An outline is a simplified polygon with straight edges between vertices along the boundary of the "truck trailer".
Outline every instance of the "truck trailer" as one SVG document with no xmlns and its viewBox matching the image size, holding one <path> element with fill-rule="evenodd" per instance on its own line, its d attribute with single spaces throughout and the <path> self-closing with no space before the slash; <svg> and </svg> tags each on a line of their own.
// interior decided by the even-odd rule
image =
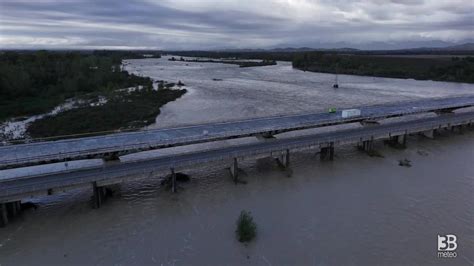
<svg viewBox="0 0 474 266">
<path fill-rule="evenodd" d="M 343 110 L 342 113 L 342 118 L 347 118 L 360 116 L 361 114 L 361 110 L 357 109 L 346 109 L 348 110 Z"/>
</svg>

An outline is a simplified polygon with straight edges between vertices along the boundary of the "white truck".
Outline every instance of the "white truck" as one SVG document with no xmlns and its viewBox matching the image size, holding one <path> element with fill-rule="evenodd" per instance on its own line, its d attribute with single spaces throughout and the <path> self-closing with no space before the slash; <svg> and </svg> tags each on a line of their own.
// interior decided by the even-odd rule
<svg viewBox="0 0 474 266">
<path fill-rule="evenodd" d="M 342 110 L 342 118 L 349 118 L 359 116 L 361 115 L 361 110 L 357 109 L 349 109 L 345 110 Z"/>
</svg>

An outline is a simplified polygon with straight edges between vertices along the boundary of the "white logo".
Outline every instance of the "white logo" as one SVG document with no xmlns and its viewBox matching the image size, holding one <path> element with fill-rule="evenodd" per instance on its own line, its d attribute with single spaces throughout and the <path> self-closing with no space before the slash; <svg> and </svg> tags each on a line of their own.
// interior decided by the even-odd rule
<svg viewBox="0 0 474 266">
<path fill-rule="evenodd" d="M 457 255 L 455 251 L 458 247 L 457 242 L 457 237 L 453 234 L 447 234 L 449 235 L 442 236 L 438 235 L 438 258 L 452 258 L 457 257 Z"/>
<path fill-rule="evenodd" d="M 438 235 L 438 251 L 454 251 L 457 249 L 457 245 L 456 240 L 457 242 L 457 237 L 454 235 L 448 234 L 450 235 L 442 236 Z"/>
</svg>

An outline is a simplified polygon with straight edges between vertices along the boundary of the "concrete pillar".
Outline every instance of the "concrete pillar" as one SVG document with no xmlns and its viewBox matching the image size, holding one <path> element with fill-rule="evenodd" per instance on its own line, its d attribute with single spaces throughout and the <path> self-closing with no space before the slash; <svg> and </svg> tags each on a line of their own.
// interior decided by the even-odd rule
<svg viewBox="0 0 474 266">
<path fill-rule="evenodd" d="M 6 203 L 7 210 L 8 214 L 11 218 L 16 217 L 19 213 L 20 210 L 16 207 L 18 206 L 16 202 L 8 202 L 10 203 Z"/>
<path fill-rule="evenodd" d="M 172 169 L 171 167 L 171 192 L 173 193 L 177 192 L 176 178 L 176 174 L 173 167 Z"/>
<path fill-rule="evenodd" d="M 431 139 L 434 139 L 435 131 L 436 130 L 426 130 L 428 131 L 423 131 L 422 134 L 424 136 Z"/>
<path fill-rule="evenodd" d="M 230 168 L 230 172 L 232 177 L 235 183 L 236 181 L 237 183 L 238 173 L 238 163 L 237 158 L 234 158 Z"/>
<path fill-rule="evenodd" d="M 406 146 L 407 136 L 407 134 L 403 134 L 403 135 L 394 136 L 390 137 L 390 142 L 393 146 L 394 145 Z"/>
<path fill-rule="evenodd" d="M 103 188 L 97 186 L 97 182 L 93 182 L 92 184 L 93 188 L 93 207 L 97 209 L 101 207 L 104 197 Z"/>
<path fill-rule="evenodd" d="M 360 147 L 363 151 L 369 152 L 372 151 L 373 147 L 373 141 L 374 143 L 373 139 L 368 140 L 362 141 L 362 145 L 358 147 Z"/>
<path fill-rule="evenodd" d="M 330 143 L 329 152 L 329 160 L 333 161 L 334 159 L 334 142 L 332 142 Z"/>
<path fill-rule="evenodd" d="M 8 215 L 7 210 L 6 203 L 1 203 L 0 206 L 0 227 L 3 227 L 7 225 L 8 223 Z"/>
<path fill-rule="evenodd" d="M 22 211 L 21 206 L 21 201 L 16 201 L 16 203 L 15 201 L 16 207 L 19 213 L 20 212 Z"/>
<path fill-rule="evenodd" d="M 320 156 L 320 160 L 323 161 L 330 160 L 331 162 L 334 158 L 334 144 L 332 141 L 329 145 L 329 146 L 321 148 Z"/>
<path fill-rule="evenodd" d="M 401 135 L 397 136 L 397 143 L 401 145 L 405 146 L 407 141 L 407 134 L 403 134 L 405 135 Z"/>
<path fill-rule="evenodd" d="M 284 154 L 281 155 L 278 159 L 279 163 L 282 167 L 287 168 L 289 166 L 290 160 L 290 151 L 287 149 Z"/>
</svg>

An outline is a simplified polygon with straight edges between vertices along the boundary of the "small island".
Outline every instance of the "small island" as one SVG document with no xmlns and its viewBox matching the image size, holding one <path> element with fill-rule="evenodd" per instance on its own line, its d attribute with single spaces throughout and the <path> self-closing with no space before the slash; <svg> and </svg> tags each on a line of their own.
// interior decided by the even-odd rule
<svg viewBox="0 0 474 266">
<path fill-rule="evenodd" d="M 260 61 L 243 60 L 227 59 L 218 59 L 220 60 L 214 59 L 186 59 L 182 57 L 181 56 L 179 60 L 174 57 L 172 57 L 167 60 L 172 61 L 190 62 L 193 63 L 215 63 L 230 64 L 237 65 L 242 68 L 247 67 L 253 67 L 266 66 L 275 65 L 278 63 L 274 60 L 270 60 L 264 59 Z"/>
</svg>

